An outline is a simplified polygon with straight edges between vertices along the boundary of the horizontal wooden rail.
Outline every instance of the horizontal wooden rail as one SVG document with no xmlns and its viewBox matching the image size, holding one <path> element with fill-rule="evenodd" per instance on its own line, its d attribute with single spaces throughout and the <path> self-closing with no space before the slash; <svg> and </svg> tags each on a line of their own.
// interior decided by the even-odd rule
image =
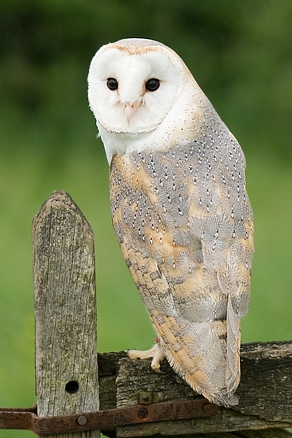
<svg viewBox="0 0 292 438">
<path fill-rule="evenodd" d="M 239 404 L 235 409 L 219 408 L 217 415 L 206 418 L 199 418 L 194 421 L 190 420 L 162 422 L 153 424 L 133 425 L 118 428 L 117 437 L 142 437 L 160 434 L 164 436 L 206 434 L 222 432 L 292 427 L 292 342 L 278 342 L 276 343 L 255 343 L 242 345 L 242 379 L 238 390 Z M 162 365 L 163 373 L 157 374 L 151 369 L 150 361 L 130 360 L 124 351 L 119 353 L 107 353 L 99 355 L 100 397 L 101 409 L 128 406 L 141 403 L 152 403 L 164 401 L 194 399 L 194 392 L 171 369 L 165 360 Z"/>
</svg>

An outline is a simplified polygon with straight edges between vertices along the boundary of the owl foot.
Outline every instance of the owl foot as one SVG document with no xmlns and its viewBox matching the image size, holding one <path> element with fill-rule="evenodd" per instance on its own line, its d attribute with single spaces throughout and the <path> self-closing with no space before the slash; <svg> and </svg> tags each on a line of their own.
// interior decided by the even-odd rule
<svg viewBox="0 0 292 438">
<path fill-rule="evenodd" d="M 129 350 L 128 352 L 128 356 L 132 359 L 140 359 L 145 360 L 143 359 L 153 358 L 151 363 L 151 367 L 155 372 L 159 373 L 161 372 L 160 367 L 160 362 L 165 358 L 162 347 L 157 343 L 155 343 L 155 345 L 150 349 L 146 351 L 134 350 Z"/>
</svg>

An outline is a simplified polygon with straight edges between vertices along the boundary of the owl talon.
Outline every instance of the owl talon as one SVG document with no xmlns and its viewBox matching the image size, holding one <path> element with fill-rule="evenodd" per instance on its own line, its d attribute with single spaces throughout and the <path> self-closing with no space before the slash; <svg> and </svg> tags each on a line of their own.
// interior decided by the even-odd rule
<svg viewBox="0 0 292 438">
<path fill-rule="evenodd" d="M 162 374 L 160 375 L 166 374 L 166 372 L 161 370 L 160 365 L 160 363 L 156 364 L 155 362 L 154 365 L 152 360 L 151 367 L 153 370 L 154 371 L 158 374 Z"/>
<path fill-rule="evenodd" d="M 159 373 L 163 373 L 160 368 L 160 362 L 164 359 L 164 355 L 163 351 L 161 347 L 158 343 L 154 343 L 156 344 L 150 349 L 146 351 L 134 350 L 128 350 L 128 356 L 132 359 L 138 359 L 145 360 L 143 359 L 153 358 L 151 363 L 151 367 L 155 372 Z"/>
</svg>

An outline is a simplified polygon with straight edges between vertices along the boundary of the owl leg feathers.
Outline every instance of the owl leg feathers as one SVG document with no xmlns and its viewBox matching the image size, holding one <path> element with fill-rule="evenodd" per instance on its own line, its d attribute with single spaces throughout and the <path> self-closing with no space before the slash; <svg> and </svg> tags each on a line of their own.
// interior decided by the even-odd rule
<svg viewBox="0 0 292 438">
<path fill-rule="evenodd" d="M 160 363 L 164 358 L 165 356 L 162 348 L 158 342 L 156 342 L 152 348 L 146 351 L 134 350 L 129 350 L 128 352 L 128 356 L 132 359 L 140 359 L 145 360 L 143 359 L 153 358 L 151 363 L 151 367 L 154 371 L 159 372 L 160 372 Z"/>
<path fill-rule="evenodd" d="M 238 384 L 238 379 L 234 383 L 234 378 L 238 370 L 239 358 L 235 342 L 232 343 L 231 350 L 236 350 L 231 353 L 227 346 L 227 326 L 228 322 L 219 320 L 196 323 L 164 315 L 152 309 L 151 314 L 152 319 L 160 340 L 160 349 L 163 349 L 164 354 L 172 367 L 195 391 L 201 394 L 211 402 L 225 406 L 232 406 L 238 404 L 238 400 L 234 393 Z M 227 354 L 230 354 L 230 359 L 234 364 L 231 372 L 226 359 Z"/>
</svg>

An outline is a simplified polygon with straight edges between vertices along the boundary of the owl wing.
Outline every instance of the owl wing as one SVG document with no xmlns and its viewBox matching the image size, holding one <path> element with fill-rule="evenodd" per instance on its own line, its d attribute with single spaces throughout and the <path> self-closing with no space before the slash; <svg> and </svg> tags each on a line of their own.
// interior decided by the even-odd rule
<svg viewBox="0 0 292 438">
<path fill-rule="evenodd" d="M 240 318 L 247 312 L 249 297 L 251 260 L 253 251 L 252 232 L 252 214 L 245 188 L 244 173 L 244 157 L 238 144 L 229 133 L 222 153 L 214 142 L 210 152 L 200 140 L 182 148 L 177 147 L 167 151 L 143 152 L 113 158 L 111 170 L 111 207 L 114 227 L 126 262 L 149 313 L 168 361 L 193 389 L 218 404 L 229 405 L 237 403 L 233 395 L 238 385 L 240 376 Z"/>
</svg>

